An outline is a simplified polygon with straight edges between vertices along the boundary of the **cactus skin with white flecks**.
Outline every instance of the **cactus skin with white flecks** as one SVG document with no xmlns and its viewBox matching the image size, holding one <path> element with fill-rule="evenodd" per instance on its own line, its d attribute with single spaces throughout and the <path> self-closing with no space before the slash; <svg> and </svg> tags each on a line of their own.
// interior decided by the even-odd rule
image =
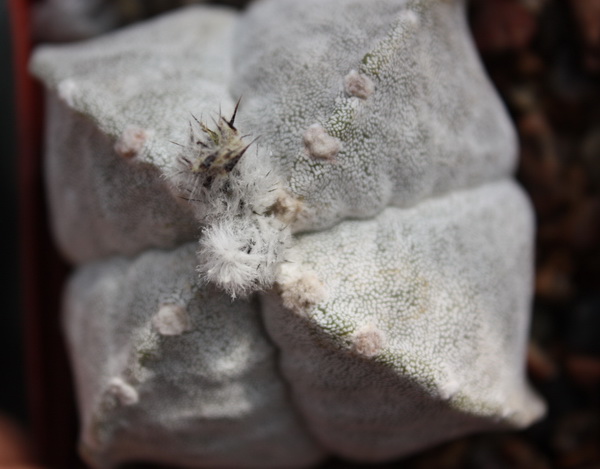
<svg viewBox="0 0 600 469">
<path fill-rule="evenodd" d="M 405 207 L 453 190 L 475 186 L 508 176 L 514 168 L 516 153 L 516 137 L 506 112 L 484 73 L 467 31 L 463 1 L 363 0 L 320 1 L 271 0 L 256 3 L 236 29 L 232 94 L 245 96 L 240 118 L 247 131 L 262 136 L 279 164 L 293 194 L 302 199 L 311 214 L 296 221 L 293 231 L 326 228 L 342 219 L 371 217 L 389 205 Z"/>
<path fill-rule="evenodd" d="M 191 237 L 189 226 L 200 223 L 209 235 L 201 242 L 201 274 L 236 297 L 270 286 L 278 263 L 284 259 L 289 233 L 328 228 L 344 218 L 372 218 L 388 205 L 411 206 L 426 198 L 509 176 L 515 164 L 515 136 L 505 111 L 484 74 L 467 33 L 462 2 L 383 0 L 357 0 L 319 1 L 273 0 L 259 2 L 236 22 L 234 14 L 226 10 L 195 9 L 172 16 L 186 34 L 175 34 L 166 20 L 150 22 L 145 33 L 139 26 L 99 40 L 91 47 L 46 48 L 33 60 L 33 69 L 62 101 L 50 104 L 85 127 L 89 116 L 115 144 L 96 144 L 112 156 L 103 156 L 103 173 L 111 174 L 117 189 L 108 194 L 94 186 L 94 176 L 83 174 L 78 177 L 82 197 L 73 197 L 73 184 L 49 184 L 59 243 L 76 263 L 110 254 L 134 254 L 137 248 L 171 246 Z M 210 132 L 217 131 L 210 121 L 230 116 L 237 98 L 242 97 L 237 124 L 241 134 L 260 140 L 246 152 L 229 176 L 238 190 L 225 194 L 220 184 L 198 195 L 198 182 L 181 176 L 181 156 L 190 156 L 188 121 L 195 127 L 195 115 Z M 58 140 L 50 132 L 49 177 L 54 181 L 97 164 L 98 153 L 74 152 L 69 136 Z M 136 209 L 147 191 L 164 192 L 169 182 L 176 189 L 159 198 L 165 209 L 142 212 L 153 216 L 144 219 Z M 87 242 L 78 235 L 85 220 L 106 219 Z M 145 165 L 159 169 L 143 185 L 133 184 L 127 175 L 148 170 Z M 145 34 L 161 39 L 164 45 L 153 53 Z M 187 211 L 173 205 L 185 199 L 197 199 Z M 115 84 L 110 77 L 119 73 L 128 78 Z M 227 249 L 215 248 L 215 240 L 224 241 Z M 294 206 L 282 215 L 277 208 Z M 344 21 L 332 21 L 343 11 Z M 197 17 L 195 31 L 188 25 Z M 154 212 L 158 222 L 152 227 Z"/>
<path fill-rule="evenodd" d="M 531 295 L 533 222 L 528 202 L 518 187 L 510 181 L 500 181 L 427 201 L 412 209 L 388 208 L 373 220 L 346 221 L 329 230 L 300 236 L 277 280 L 277 294 L 268 295 L 263 302 L 263 313 L 268 331 L 282 351 L 282 371 L 292 387 L 294 401 L 302 411 L 312 432 L 325 447 L 348 458 L 366 461 L 382 461 L 417 450 L 448 438 L 479 430 L 528 425 L 542 414 L 545 408 L 526 386 L 523 365 Z"/>
<path fill-rule="evenodd" d="M 118 254 L 131 256 L 151 248 L 172 248 L 198 238 L 199 226 L 193 206 L 173 191 L 167 174 L 176 170 L 178 154 L 190 135 L 188 124 L 194 115 L 210 119 L 220 108 L 227 116 L 233 111 L 235 101 L 229 97 L 226 84 L 230 81 L 231 69 L 229 62 L 233 30 L 237 17 L 236 12 L 221 8 L 194 8 L 172 14 L 89 41 L 61 46 L 44 45 L 36 50 L 32 58 L 31 69 L 47 86 L 47 119 L 45 169 L 52 226 L 57 243 L 66 257 L 75 265 Z"/>
<path fill-rule="evenodd" d="M 528 200 L 510 179 L 516 156 L 514 131 L 477 58 L 467 30 L 463 1 L 411 0 L 261 0 L 243 12 L 206 6 L 189 8 L 87 42 L 38 48 L 31 69 L 48 88 L 46 177 L 54 232 L 60 247 L 78 267 L 66 294 L 64 322 L 76 377 L 82 420 L 82 452 L 94 467 L 111 467 L 136 459 L 183 467 L 311 467 L 327 454 L 358 461 L 387 461 L 474 431 L 525 427 L 543 413 L 543 404 L 527 386 L 523 368 L 531 299 L 533 224 Z"/>
<path fill-rule="evenodd" d="M 66 296 L 64 321 L 77 381 L 82 425 L 81 452 L 94 467 L 111 467 L 132 460 L 147 460 L 190 467 L 288 468 L 309 466 L 320 460 L 324 453 L 308 433 L 290 403 L 285 385 L 277 370 L 277 352 L 264 332 L 256 302 L 231 301 L 226 294 L 209 285 L 202 287 L 196 283 L 194 243 L 169 251 L 149 251 L 134 259 L 114 258 L 82 267 L 71 280 Z"/>
</svg>

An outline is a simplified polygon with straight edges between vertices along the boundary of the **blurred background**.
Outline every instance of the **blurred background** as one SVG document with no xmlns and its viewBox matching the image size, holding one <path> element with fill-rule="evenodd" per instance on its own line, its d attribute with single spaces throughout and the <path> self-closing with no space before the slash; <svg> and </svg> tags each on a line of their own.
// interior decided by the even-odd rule
<svg viewBox="0 0 600 469">
<path fill-rule="evenodd" d="M 538 223 L 534 314 L 527 361 L 531 382 L 549 403 L 548 417 L 527 431 L 466 437 L 401 461 L 374 467 L 449 468 L 535 468 L 600 469 L 600 0 L 471 0 L 469 10 L 471 26 L 485 66 L 511 114 L 520 137 L 521 157 L 517 176 L 534 203 Z M 35 85 L 23 77 L 23 41 L 70 41 L 84 39 L 191 2 L 170 0 L 49 0 L 37 2 L 15 1 L 0 3 L 0 59 L 3 73 L 0 77 L 2 168 L 2 252 L 4 308 L 0 341 L 0 467 L 37 461 L 49 467 L 70 468 L 80 464 L 75 454 L 76 420 L 68 371 L 55 316 L 41 312 L 55 311 L 59 300 L 58 285 L 65 269 L 47 239 L 39 163 L 24 165 L 22 160 L 35 155 L 36 125 L 20 129 L 21 138 L 17 149 L 17 122 L 33 110 L 31 100 L 17 90 L 26 87 L 35 99 Z M 332 460 L 325 468 L 364 467 Z M 240 8 L 247 2 L 231 0 L 226 3 Z M 26 18 L 32 18 L 31 31 Z"/>
<path fill-rule="evenodd" d="M 11 33 L 8 6 L 6 2 L 0 2 L 0 68 L 5 73 L 0 74 L 0 116 L 0 150 L 2 157 L 0 161 L 0 199 L 3 222 L 1 234 L 0 255 L 2 270 L 2 291 L 4 299 L 0 333 L 0 453 L 3 452 L 2 434 L 7 432 L 11 435 L 14 430 L 9 422 L 13 420 L 21 424 L 25 423 L 27 417 L 24 390 L 24 370 L 22 332 L 22 323 L 18 308 L 19 269 L 18 264 L 17 204 L 16 193 L 17 188 L 15 107 L 12 69 Z"/>
</svg>

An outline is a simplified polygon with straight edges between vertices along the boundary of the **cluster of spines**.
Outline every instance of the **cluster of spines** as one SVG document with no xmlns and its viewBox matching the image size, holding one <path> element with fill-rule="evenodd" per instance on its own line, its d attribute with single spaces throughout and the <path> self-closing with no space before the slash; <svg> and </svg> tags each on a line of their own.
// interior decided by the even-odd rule
<svg viewBox="0 0 600 469">
<path fill-rule="evenodd" d="M 200 186 L 209 189 L 218 178 L 222 179 L 231 173 L 256 139 L 249 143 L 244 142 L 244 137 L 235 126 L 235 120 L 240 103 L 239 99 L 231 118 L 227 120 L 220 112 L 218 119 L 214 121 L 215 125 L 215 130 L 210 129 L 206 124 L 192 115 L 193 119 L 200 129 L 200 134 L 195 130 L 190 120 L 190 134 L 187 146 L 172 142 L 186 149 L 185 154 L 179 156 L 179 171 L 175 176 L 193 177 L 192 193 Z M 178 184 L 178 186 L 189 192 L 189 184 Z"/>
</svg>

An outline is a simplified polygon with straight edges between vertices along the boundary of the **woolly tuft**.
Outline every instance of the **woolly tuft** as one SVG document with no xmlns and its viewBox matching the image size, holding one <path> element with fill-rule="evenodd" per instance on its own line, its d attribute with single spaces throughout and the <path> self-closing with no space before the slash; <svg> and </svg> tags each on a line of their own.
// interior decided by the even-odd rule
<svg viewBox="0 0 600 469">
<path fill-rule="evenodd" d="M 327 290 L 325 286 L 314 271 L 305 268 L 300 264 L 288 262 L 280 265 L 277 274 L 277 284 L 282 301 L 284 306 L 298 314 L 302 315 L 306 315 L 320 303 L 326 300 L 327 296 Z"/>
<path fill-rule="evenodd" d="M 282 260 L 289 241 L 289 230 L 285 229 L 282 224 L 272 217 L 256 217 L 252 218 L 225 219 L 204 229 L 200 242 L 200 248 L 198 252 L 199 265 L 198 270 L 201 277 L 206 280 L 214 283 L 234 298 L 238 296 L 244 297 L 254 291 L 267 288 L 273 283 L 275 276 L 275 268 Z"/>
</svg>

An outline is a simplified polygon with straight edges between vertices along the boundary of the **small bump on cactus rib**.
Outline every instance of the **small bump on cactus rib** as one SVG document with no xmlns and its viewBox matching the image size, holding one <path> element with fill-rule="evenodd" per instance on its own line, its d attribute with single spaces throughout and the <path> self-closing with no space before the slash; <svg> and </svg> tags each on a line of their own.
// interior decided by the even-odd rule
<svg viewBox="0 0 600 469">
<path fill-rule="evenodd" d="M 314 271 L 306 269 L 297 264 L 286 263 L 279 266 L 276 282 L 284 307 L 301 315 L 306 315 L 327 298 L 327 291 L 326 287 Z"/>
<path fill-rule="evenodd" d="M 306 211 L 306 207 L 302 200 L 289 194 L 288 192 L 280 188 L 276 189 L 276 199 L 272 206 L 268 210 L 270 214 L 272 214 L 283 223 L 288 224 L 294 224 L 298 219 L 302 218 Z"/>
<path fill-rule="evenodd" d="M 191 329 L 191 324 L 189 315 L 187 311 L 183 306 L 176 304 L 163 304 L 160 307 L 158 312 L 152 317 L 152 325 L 161 335 L 170 336 L 179 335 Z"/>
<path fill-rule="evenodd" d="M 303 136 L 303 142 L 309 153 L 314 158 L 334 161 L 341 148 L 341 142 L 338 138 L 330 136 L 324 128 L 319 124 L 313 124 L 306 130 Z"/>
<path fill-rule="evenodd" d="M 384 332 L 376 326 L 372 324 L 367 324 L 358 329 L 352 336 L 352 349 L 356 352 L 367 357 L 373 357 L 380 353 L 387 341 Z"/>
<path fill-rule="evenodd" d="M 419 17 L 417 13 L 411 10 L 407 10 L 401 14 L 401 22 L 406 26 L 412 29 L 418 27 L 420 23 L 420 21 Z"/>
<path fill-rule="evenodd" d="M 354 96 L 363 99 L 365 99 L 372 95 L 375 90 L 375 84 L 369 77 L 355 70 L 351 70 L 344 78 L 344 88 L 346 93 L 350 96 Z"/>
<path fill-rule="evenodd" d="M 457 380 L 451 377 L 446 379 L 443 383 L 438 389 L 439 397 L 444 400 L 448 400 L 452 398 L 460 389 L 460 385 Z"/>
<path fill-rule="evenodd" d="M 123 132 L 118 140 L 115 142 L 114 149 L 118 155 L 124 158 L 133 158 L 140 155 L 146 143 L 150 137 L 150 133 L 148 130 L 135 126 L 128 126 Z"/>
<path fill-rule="evenodd" d="M 123 405 L 127 406 L 136 404 L 139 400 L 139 396 L 138 393 L 133 386 L 132 386 L 119 377 L 116 377 L 111 379 L 109 383 L 107 392 L 117 398 L 118 402 Z"/>
<path fill-rule="evenodd" d="M 57 89 L 57 93 L 60 99 L 64 101 L 68 106 L 74 106 L 74 102 L 77 86 L 74 81 L 75 80 L 69 79 L 64 79 L 58 84 Z"/>
</svg>

